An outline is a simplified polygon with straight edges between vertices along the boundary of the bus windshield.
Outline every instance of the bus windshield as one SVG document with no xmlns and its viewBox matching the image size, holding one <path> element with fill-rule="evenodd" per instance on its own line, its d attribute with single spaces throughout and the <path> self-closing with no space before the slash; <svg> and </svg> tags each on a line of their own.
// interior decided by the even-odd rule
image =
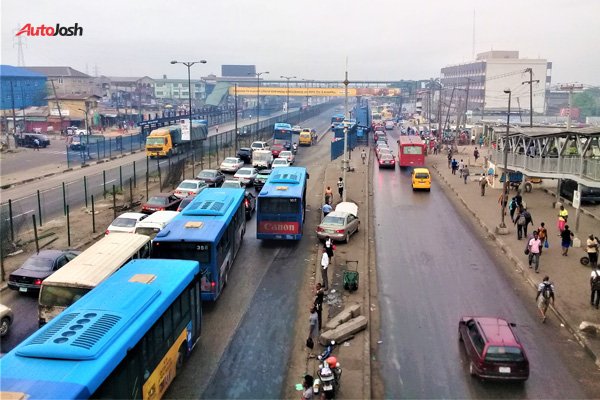
<svg viewBox="0 0 600 400">
<path fill-rule="evenodd" d="M 260 201 L 259 207 L 259 212 L 266 214 L 294 214 L 300 212 L 299 207 L 300 203 L 298 198 L 265 198 Z"/>
<path fill-rule="evenodd" d="M 74 303 L 90 291 L 90 288 L 57 286 L 47 285 L 40 294 L 39 303 L 44 306 L 51 306 L 68 307 Z"/>
</svg>

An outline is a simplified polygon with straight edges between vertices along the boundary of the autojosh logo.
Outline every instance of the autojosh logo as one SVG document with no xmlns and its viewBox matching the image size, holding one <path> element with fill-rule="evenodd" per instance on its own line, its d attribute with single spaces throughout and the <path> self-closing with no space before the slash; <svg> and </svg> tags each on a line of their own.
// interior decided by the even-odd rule
<svg viewBox="0 0 600 400">
<path fill-rule="evenodd" d="M 28 23 L 21 28 L 16 34 L 17 37 L 22 35 L 29 36 L 62 36 L 66 37 L 71 36 L 83 36 L 83 28 L 76 23 L 72 26 L 62 26 L 58 23 L 54 26 L 42 24 L 38 26 L 33 26 L 32 24 Z"/>
</svg>

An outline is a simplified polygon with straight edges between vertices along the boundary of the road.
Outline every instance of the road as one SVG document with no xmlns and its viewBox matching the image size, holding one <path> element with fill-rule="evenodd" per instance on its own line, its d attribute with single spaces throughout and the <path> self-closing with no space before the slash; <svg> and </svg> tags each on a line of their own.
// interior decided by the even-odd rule
<svg viewBox="0 0 600 400">
<path fill-rule="evenodd" d="M 576 398 L 590 396 L 580 381 L 594 365 L 561 329 L 554 318 L 542 325 L 537 315 L 532 292 L 501 255 L 469 221 L 468 217 L 452 203 L 435 180 L 431 192 L 411 192 L 410 172 L 404 169 L 380 170 L 375 167 L 373 182 L 378 284 L 381 313 L 381 343 L 377 354 L 384 383 L 386 398 Z M 457 335 L 458 320 L 464 315 L 487 315 L 503 317 L 517 324 L 516 331 L 524 344 L 530 360 L 531 372 L 529 380 L 523 385 L 483 383 L 469 375 L 467 361 Z M 390 143 L 396 155 L 398 131 L 393 131 Z"/>
</svg>

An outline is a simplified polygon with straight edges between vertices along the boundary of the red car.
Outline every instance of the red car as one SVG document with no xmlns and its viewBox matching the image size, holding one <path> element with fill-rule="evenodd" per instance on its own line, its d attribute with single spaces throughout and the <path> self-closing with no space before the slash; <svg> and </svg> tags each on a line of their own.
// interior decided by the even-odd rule
<svg viewBox="0 0 600 400">
<path fill-rule="evenodd" d="M 142 208 L 141 212 L 147 214 L 151 214 L 156 211 L 171 210 L 176 211 L 182 199 L 177 197 L 173 194 L 169 193 L 162 193 L 155 195 L 151 196 L 149 200 L 146 203 L 142 204 Z"/>
<path fill-rule="evenodd" d="M 496 380 L 527 380 L 529 376 L 529 363 L 524 349 L 513 329 L 515 325 L 503 319 L 494 317 L 476 317 L 468 316 L 462 318 L 459 323 L 459 339 L 464 345 L 470 363 L 469 368 L 470 375 L 485 379 Z"/>
</svg>

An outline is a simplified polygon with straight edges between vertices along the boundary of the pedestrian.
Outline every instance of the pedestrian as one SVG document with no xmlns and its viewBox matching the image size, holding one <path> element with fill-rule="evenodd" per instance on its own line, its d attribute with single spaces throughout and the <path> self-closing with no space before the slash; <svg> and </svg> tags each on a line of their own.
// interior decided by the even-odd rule
<svg viewBox="0 0 600 400">
<path fill-rule="evenodd" d="M 544 323 L 546 319 L 546 314 L 548 307 L 551 302 L 554 306 L 555 297 L 553 284 L 549 281 L 549 277 L 545 276 L 542 282 L 538 286 L 538 291 L 535 299 L 537 303 L 540 313 L 542 317 L 542 323 Z"/>
<path fill-rule="evenodd" d="M 527 228 L 529 224 L 533 224 L 532 216 L 524 207 L 520 207 L 519 212 L 515 219 L 514 223 L 517 227 L 517 236 L 519 241 L 523 237 L 527 238 Z"/>
<path fill-rule="evenodd" d="M 315 294 L 314 305 L 314 306 L 316 310 L 318 318 L 318 323 L 319 329 L 322 329 L 323 325 L 322 324 L 322 313 L 324 298 L 324 290 L 321 284 L 322 283 L 317 283 L 315 289 L 314 296 Z"/>
<path fill-rule="evenodd" d="M 318 315 L 316 309 L 314 305 L 310 305 L 309 326 L 309 331 L 307 341 L 307 346 L 311 349 L 311 351 L 318 339 L 319 333 Z M 310 345 L 312 341 L 312 346 Z"/>
<path fill-rule="evenodd" d="M 364 147 L 361 151 L 361 157 L 363 165 L 364 165 L 366 160 L 366 156 L 367 156 Z"/>
<path fill-rule="evenodd" d="M 479 151 L 477 147 L 474 150 L 473 156 L 474 154 L 475 163 L 476 163 L 479 157 Z"/>
<path fill-rule="evenodd" d="M 549 244 L 547 238 L 548 238 L 547 234 L 547 230 L 545 227 L 545 223 L 541 222 L 540 226 L 537 230 L 538 234 L 538 236 L 542 244 L 540 248 L 540 255 L 542 254 L 543 250 L 544 247 L 548 248 Z"/>
<path fill-rule="evenodd" d="M 328 275 L 329 257 L 326 250 L 324 248 L 321 261 L 321 265 L 322 285 L 324 290 L 328 292 Z"/>
<path fill-rule="evenodd" d="M 571 242 L 574 237 L 574 235 L 570 230 L 568 225 L 564 225 L 564 230 L 560 233 L 561 239 L 562 254 L 563 256 L 567 256 L 568 254 L 568 250 L 571 245 Z"/>
<path fill-rule="evenodd" d="M 323 216 L 323 217 L 327 216 L 333 209 L 331 205 L 327 203 L 326 203 L 322 206 Z"/>
<path fill-rule="evenodd" d="M 40 143 L 39 139 L 35 138 L 33 142 L 34 146 L 34 152 L 35 150 L 40 151 Z"/>
<path fill-rule="evenodd" d="M 506 208 L 509 204 L 508 203 L 508 193 L 504 192 L 505 193 L 501 193 L 499 197 L 498 202 L 500 206 L 501 210 L 504 210 L 504 215 L 506 215 Z"/>
<path fill-rule="evenodd" d="M 469 169 L 467 165 L 463 166 L 462 175 L 464 179 L 464 184 L 467 184 L 467 180 L 470 173 Z"/>
<path fill-rule="evenodd" d="M 301 400 L 312 400 L 313 398 L 313 387 L 314 379 L 312 375 L 307 374 L 304 377 L 302 385 L 303 389 Z"/>
<path fill-rule="evenodd" d="M 456 175 L 456 171 L 458 168 L 458 162 L 453 158 L 451 162 L 451 167 L 453 176 L 454 175 Z"/>
<path fill-rule="evenodd" d="M 325 203 L 327 204 L 331 204 L 333 196 L 331 187 L 329 186 L 328 185 L 325 191 Z"/>
<path fill-rule="evenodd" d="M 218 135 L 219 131 L 219 125 L 216 125 L 216 132 Z"/>
<path fill-rule="evenodd" d="M 344 186 L 344 182 L 342 177 L 339 177 L 339 179 L 337 183 L 338 191 L 340 198 L 343 198 Z"/>
<path fill-rule="evenodd" d="M 517 190 L 517 194 L 514 196 L 515 202 L 516 200 L 516 204 L 518 207 L 522 207 L 524 206 L 523 199 L 521 194 L 521 190 Z"/>
<path fill-rule="evenodd" d="M 481 176 L 479 182 L 481 194 L 481 196 L 485 196 L 485 191 L 486 187 L 488 184 L 487 178 L 485 176 Z"/>
<path fill-rule="evenodd" d="M 593 234 L 590 234 L 586 242 L 588 257 L 592 268 L 596 268 L 597 267 L 598 255 L 598 250 L 599 244 L 597 238 L 595 238 Z"/>
<path fill-rule="evenodd" d="M 559 237 L 561 232 L 562 233 L 565 228 L 565 224 L 567 223 L 568 217 L 568 211 L 563 207 L 565 206 L 561 205 L 559 211 L 557 225 L 559 232 Z"/>
<path fill-rule="evenodd" d="M 512 221 L 514 222 L 515 220 L 515 216 L 514 218 L 515 213 L 518 208 L 518 205 L 515 197 L 513 197 L 510 202 L 508 206 L 510 214 L 511 220 Z"/>
<path fill-rule="evenodd" d="M 542 244 L 539 238 L 538 232 L 534 230 L 533 234 L 533 238 L 529 240 L 528 245 L 528 260 L 529 268 L 532 268 L 532 264 L 534 264 L 536 273 L 539 273 L 539 263 Z"/>
<path fill-rule="evenodd" d="M 600 302 L 600 268 L 596 267 L 592 272 L 590 277 L 591 297 L 591 305 L 598 309 Z"/>
<path fill-rule="evenodd" d="M 452 168 L 452 153 L 450 149 L 447 156 L 448 166 L 449 169 Z"/>
<path fill-rule="evenodd" d="M 463 170 L 465 166 L 463 159 L 462 158 L 458 164 L 459 177 L 462 177 L 463 171 Z"/>
</svg>

